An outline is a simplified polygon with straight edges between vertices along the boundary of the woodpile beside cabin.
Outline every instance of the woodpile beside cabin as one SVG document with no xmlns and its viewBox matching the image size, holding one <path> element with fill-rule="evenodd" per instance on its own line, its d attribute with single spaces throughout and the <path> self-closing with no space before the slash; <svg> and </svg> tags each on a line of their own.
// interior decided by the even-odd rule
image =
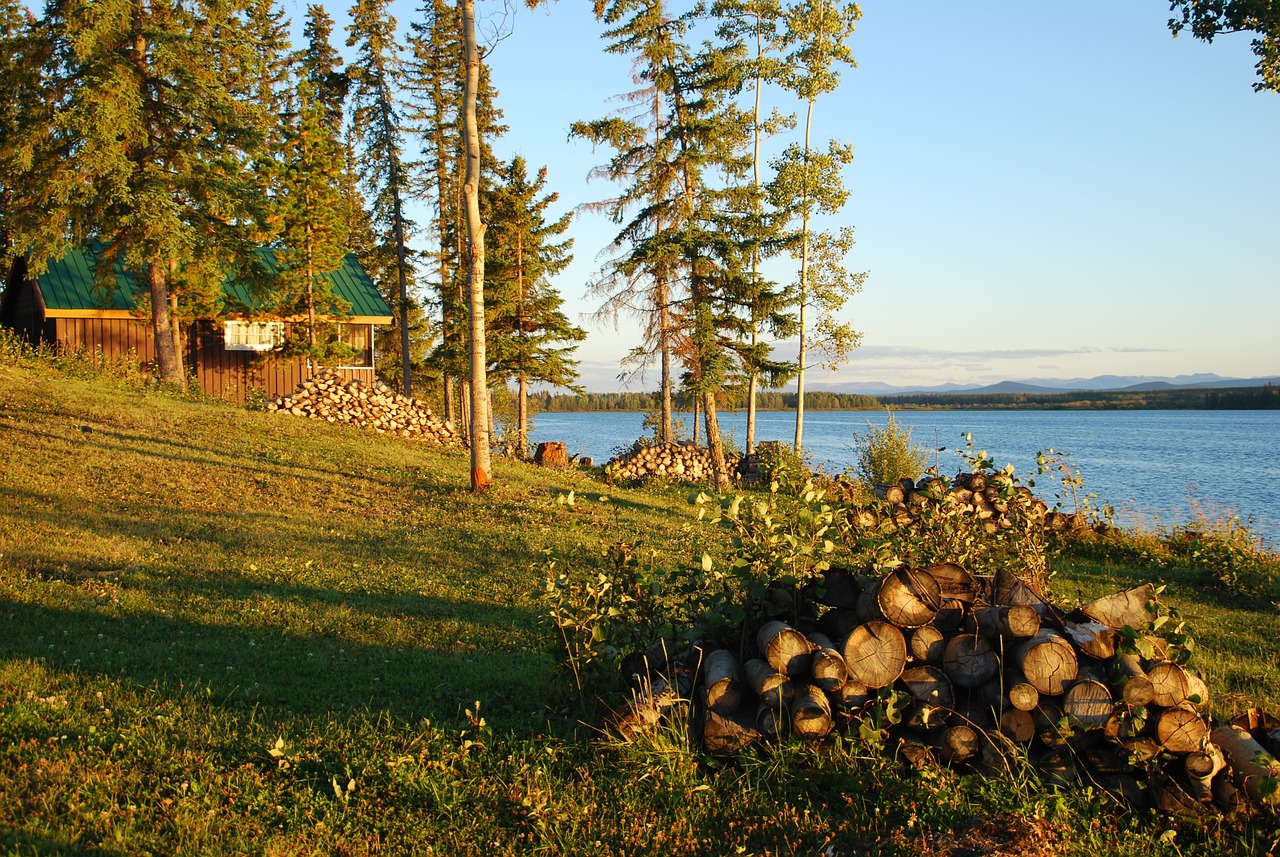
<svg viewBox="0 0 1280 857">
<path fill-rule="evenodd" d="M 0 304 L 0 323 L 34 344 L 43 343 L 65 351 L 99 352 L 106 361 L 135 358 L 144 370 L 155 363 L 154 333 L 148 316 L 139 310 L 139 301 L 147 294 L 143 280 L 117 263 L 107 284 L 94 277 L 98 259 L 93 250 L 75 250 L 49 264 L 45 273 L 30 277 L 25 259 L 16 260 L 8 274 Z M 250 391 L 261 390 L 272 397 L 288 394 L 315 372 L 305 357 L 282 357 L 271 350 L 297 327 L 306 327 L 303 320 L 264 316 L 253 311 L 258 303 L 247 284 L 228 279 L 223 285 L 224 316 L 197 319 L 182 326 L 183 365 L 205 394 L 244 404 Z M 345 365 L 331 368 L 346 378 L 374 384 L 374 327 L 392 323 L 392 311 L 354 255 L 348 253 L 339 269 L 329 274 L 335 296 L 350 310 L 329 312 L 328 320 L 337 322 L 337 336 L 356 353 Z M 276 265 L 272 250 L 259 250 L 267 270 L 274 273 Z M 245 308 L 243 313 L 228 308 Z"/>
</svg>

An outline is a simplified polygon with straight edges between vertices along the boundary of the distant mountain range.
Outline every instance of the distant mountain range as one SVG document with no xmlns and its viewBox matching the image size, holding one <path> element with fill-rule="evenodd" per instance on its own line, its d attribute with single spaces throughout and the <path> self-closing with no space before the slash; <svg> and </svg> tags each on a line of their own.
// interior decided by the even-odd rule
<svg viewBox="0 0 1280 857">
<path fill-rule="evenodd" d="M 949 383 L 932 387 L 898 386 L 877 382 L 854 382 L 820 385 L 811 383 L 811 388 L 835 392 L 882 396 L 934 393 L 986 394 L 991 393 L 1051 393 L 1105 391 L 1143 391 L 1206 388 L 1251 387 L 1269 384 L 1280 385 L 1280 376 L 1247 379 L 1223 377 L 1215 374 L 1200 373 L 1170 377 L 1105 375 L 1086 379 L 1042 379 L 1012 380 L 984 386 Z"/>
</svg>

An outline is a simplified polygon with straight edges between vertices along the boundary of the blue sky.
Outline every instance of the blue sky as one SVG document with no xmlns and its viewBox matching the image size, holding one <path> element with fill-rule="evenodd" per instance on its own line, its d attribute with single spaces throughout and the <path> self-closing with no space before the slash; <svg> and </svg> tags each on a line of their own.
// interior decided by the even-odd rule
<svg viewBox="0 0 1280 857">
<path fill-rule="evenodd" d="M 862 5 L 864 16 L 851 43 L 859 67 L 844 72 L 841 89 L 817 104 L 815 140 L 834 138 L 853 144 L 857 154 L 845 177 L 851 202 L 829 225 L 853 225 L 858 238 L 848 267 L 869 272 L 864 292 L 851 300 L 846 315 L 864 335 L 863 345 L 838 373 L 812 373 L 812 387 L 877 381 L 897 385 L 982 384 L 1007 379 L 1210 373 L 1243 378 L 1280 374 L 1280 212 L 1280 94 L 1253 92 L 1253 58 L 1246 35 L 1222 37 L 1211 46 L 1167 31 L 1168 5 L 1160 0 L 1085 0 L 1069 5 L 1023 2 L 950 3 L 896 0 Z M 480 1 L 489 32 L 507 27 L 490 60 L 510 133 L 496 144 L 499 155 L 523 154 L 532 167 L 545 164 L 565 210 L 610 195 L 608 185 L 587 182 L 588 171 L 608 155 L 566 137 L 571 121 L 600 117 L 617 105 L 609 99 L 631 88 L 628 60 L 605 55 L 588 3 L 562 3 L 501 18 L 499 3 Z M 613 328 L 592 323 L 585 287 L 615 231 L 603 218 L 580 214 L 571 228 L 576 261 L 556 282 L 570 314 L 590 331 L 578 354 L 589 390 L 618 390 L 618 360 L 640 339 L 635 324 Z M 394 11 L 404 28 L 412 17 L 412 4 L 403 1 Z M 632 389 L 655 388 L 654 374 Z"/>
</svg>

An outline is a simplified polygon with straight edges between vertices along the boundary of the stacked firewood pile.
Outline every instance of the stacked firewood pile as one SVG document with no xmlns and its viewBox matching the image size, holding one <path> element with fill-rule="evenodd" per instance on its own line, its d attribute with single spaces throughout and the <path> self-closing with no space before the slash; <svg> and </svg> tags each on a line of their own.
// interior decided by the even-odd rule
<svg viewBox="0 0 1280 857">
<path fill-rule="evenodd" d="M 665 478 L 697 483 L 709 481 L 714 477 L 710 450 L 690 445 L 667 443 L 653 445 L 635 445 L 626 453 L 610 460 L 607 465 L 610 478 L 619 481 L 640 481 L 651 478 Z M 731 471 L 738 466 L 737 457 L 726 456 L 726 467 Z"/>
<path fill-rule="evenodd" d="M 855 510 L 854 525 L 867 530 L 879 528 L 887 530 L 908 529 L 916 525 L 926 507 L 941 507 L 974 515 L 989 534 L 1016 526 L 1015 515 L 1019 512 L 1041 520 L 1052 530 L 1075 528 L 1078 517 L 1048 510 L 1044 502 L 1034 497 L 1027 486 L 1018 484 L 1012 476 L 1004 473 L 962 472 L 950 480 L 927 476 L 916 482 L 906 477 L 898 483 L 874 485 L 874 495 L 885 503 L 881 508 L 862 507 Z"/>
<path fill-rule="evenodd" d="M 1058 610 L 1025 581 L 1005 572 L 978 579 L 957 564 L 945 563 L 924 569 L 901 568 L 863 584 L 851 573 L 832 571 L 811 594 L 812 619 L 792 624 L 771 620 L 749 631 L 735 650 L 698 644 L 681 650 L 662 640 L 623 665 L 638 687 L 630 703 L 615 714 L 613 725 L 627 735 L 679 710 L 680 699 L 694 699 L 693 731 L 708 752 L 724 755 L 787 734 L 817 742 L 839 731 L 854 732 L 917 766 L 953 763 L 991 772 L 1009 771 L 1018 759 L 1029 759 L 1046 781 L 1065 786 L 1090 780 L 1132 803 L 1180 813 L 1239 810 L 1261 802 L 1276 787 L 1280 766 L 1273 756 L 1280 726 L 1258 715 L 1215 727 L 1208 718 L 1208 692 L 1201 678 L 1178 663 L 1168 642 L 1133 630 L 1149 627 L 1155 590 L 1148 585 L 1102 598 L 1070 611 Z"/>
<path fill-rule="evenodd" d="M 435 416 L 427 407 L 416 400 L 402 395 L 379 383 L 372 385 L 344 377 L 334 370 L 325 370 L 298 385 L 294 394 L 277 398 L 268 404 L 267 411 L 360 426 L 380 432 L 415 438 L 445 446 L 460 445 L 460 439 L 453 427 Z"/>
</svg>

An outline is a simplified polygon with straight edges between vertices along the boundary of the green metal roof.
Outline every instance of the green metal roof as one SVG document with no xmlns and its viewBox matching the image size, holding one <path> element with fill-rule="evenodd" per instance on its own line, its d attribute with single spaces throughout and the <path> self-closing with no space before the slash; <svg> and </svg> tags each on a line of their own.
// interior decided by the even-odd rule
<svg viewBox="0 0 1280 857">
<path fill-rule="evenodd" d="M 118 260 L 113 267 L 113 281 L 110 287 L 96 282 L 95 274 L 100 248 L 72 249 L 61 259 L 49 261 L 46 271 L 36 279 L 47 310 L 117 310 L 131 312 L 136 310 L 135 294 L 145 291 L 140 278 L 125 270 Z M 392 310 L 378 291 L 354 254 L 347 254 L 340 268 L 328 275 L 336 295 L 350 306 L 348 316 L 392 317 Z M 223 285 L 224 294 L 233 305 L 252 307 L 257 302 L 245 283 L 228 279 Z M 262 247 L 258 252 L 264 265 L 271 274 L 279 273 L 274 251 Z M 330 310 L 337 315 L 336 307 Z"/>
</svg>

